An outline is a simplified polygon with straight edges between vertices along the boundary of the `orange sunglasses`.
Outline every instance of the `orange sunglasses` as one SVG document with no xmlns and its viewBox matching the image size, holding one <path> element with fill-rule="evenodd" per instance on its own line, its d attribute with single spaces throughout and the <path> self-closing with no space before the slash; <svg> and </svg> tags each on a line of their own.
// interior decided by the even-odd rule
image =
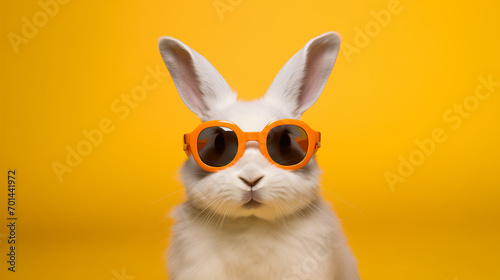
<svg viewBox="0 0 500 280">
<path fill-rule="evenodd" d="M 251 141 L 258 141 L 261 153 L 272 163 L 281 168 L 288 170 L 296 170 L 305 166 L 316 152 L 320 146 L 321 134 L 312 129 L 302 121 L 293 119 L 283 119 L 271 122 L 260 132 L 244 132 L 234 123 L 227 121 L 214 120 L 205 122 L 201 124 L 192 132 L 184 135 L 184 150 L 188 156 L 192 155 L 196 163 L 203 169 L 210 172 L 215 172 L 228 167 L 236 163 L 243 155 L 245 150 L 246 142 Z"/>
</svg>

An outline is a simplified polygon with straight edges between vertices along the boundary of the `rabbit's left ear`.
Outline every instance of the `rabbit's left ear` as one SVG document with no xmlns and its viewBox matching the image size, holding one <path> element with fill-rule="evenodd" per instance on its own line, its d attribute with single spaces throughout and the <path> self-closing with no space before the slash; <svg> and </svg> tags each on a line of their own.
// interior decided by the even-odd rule
<svg viewBox="0 0 500 280">
<path fill-rule="evenodd" d="M 274 79 L 264 98 L 268 102 L 281 106 L 285 106 L 285 110 L 292 114 L 294 118 L 299 118 L 319 97 L 327 81 L 335 62 L 340 46 L 340 38 L 338 34 L 334 32 L 328 32 L 310 40 L 306 45 L 287 62 Z"/>
</svg>

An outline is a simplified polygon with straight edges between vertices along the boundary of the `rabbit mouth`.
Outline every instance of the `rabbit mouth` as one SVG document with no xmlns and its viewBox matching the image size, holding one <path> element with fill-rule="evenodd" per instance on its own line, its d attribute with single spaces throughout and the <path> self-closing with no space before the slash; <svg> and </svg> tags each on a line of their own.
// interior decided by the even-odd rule
<svg viewBox="0 0 500 280">
<path fill-rule="evenodd" d="M 261 204 L 262 206 L 262 203 L 257 201 L 252 198 L 253 199 L 251 199 L 247 202 L 244 204 L 243 203 L 243 207 L 248 208 L 246 209 L 251 209 L 258 208 Z"/>
</svg>

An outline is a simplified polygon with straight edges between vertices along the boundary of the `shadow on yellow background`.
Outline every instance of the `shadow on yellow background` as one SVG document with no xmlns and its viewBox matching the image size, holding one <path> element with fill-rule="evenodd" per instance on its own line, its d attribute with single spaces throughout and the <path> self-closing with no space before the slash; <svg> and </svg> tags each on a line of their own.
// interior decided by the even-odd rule
<svg viewBox="0 0 500 280">
<path fill-rule="evenodd" d="M 500 45 L 500 3 L 496 1 L 427 1 L 421 0 L 341 1 L 265 1 L 261 0 L 155 1 L 127 3 L 43 0 L 39 1 L 1 1 L 1 18 L 1 170 L 4 180 L 0 185 L 0 279 L 167 279 L 163 261 L 171 226 L 168 212 L 184 198 L 177 172 L 185 157 L 181 144 L 181 135 L 192 130 L 200 121 L 183 104 L 157 50 L 157 38 L 166 35 L 178 38 L 206 57 L 245 101 L 262 96 L 283 64 L 311 38 L 332 29 L 343 36 L 343 45 L 331 77 L 319 101 L 302 118 L 324 136 L 318 160 L 324 172 L 322 191 L 342 220 L 350 244 L 356 254 L 363 279 L 500 280 L 498 265 L 500 258 Z M 9 272 L 9 234 L 7 217 L 16 217 L 16 272 Z M 15 215 L 9 216 L 7 171 L 16 169 Z"/>
</svg>

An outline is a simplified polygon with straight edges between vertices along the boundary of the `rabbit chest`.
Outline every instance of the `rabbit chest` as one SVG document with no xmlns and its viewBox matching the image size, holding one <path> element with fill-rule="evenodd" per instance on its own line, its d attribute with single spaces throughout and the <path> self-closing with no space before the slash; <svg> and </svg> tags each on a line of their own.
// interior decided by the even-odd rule
<svg viewBox="0 0 500 280">
<path fill-rule="evenodd" d="M 194 220 L 185 215 L 177 223 L 174 228 L 173 245 L 170 252 L 169 259 L 170 267 L 179 271 L 169 271 L 174 275 L 179 275 L 178 279 L 217 279 L 221 280 L 250 279 L 285 279 L 290 280 L 297 279 L 334 279 L 335 269 L 335 255 L 344 243 L 336 218 L 327 208 L 323 211 L 307 211 L 298 216 L 272 223 L 251 217 L 209 223 L 198 217 Z"/>
</svg>

